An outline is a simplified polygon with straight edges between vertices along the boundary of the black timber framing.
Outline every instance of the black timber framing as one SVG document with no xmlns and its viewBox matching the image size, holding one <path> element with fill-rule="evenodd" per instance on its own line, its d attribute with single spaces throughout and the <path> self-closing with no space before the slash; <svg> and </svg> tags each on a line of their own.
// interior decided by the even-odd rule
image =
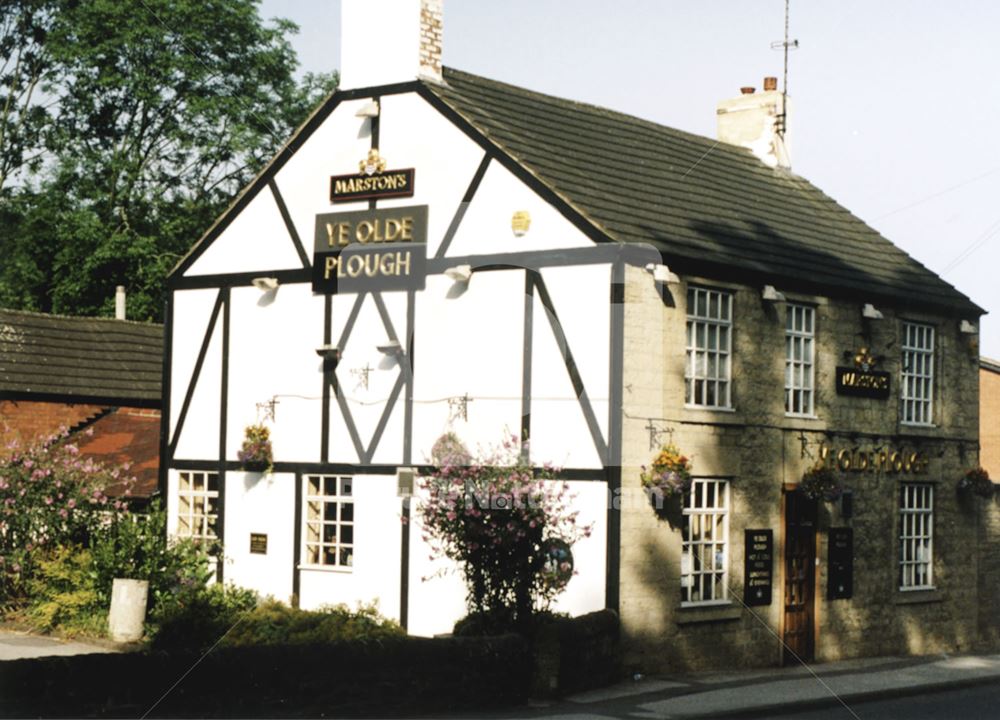
<svg viewBox="0 0 1000 720">
<path fill-rule="evenodd" d="M 224 549 L 226 541 L 225 527 L 227 464 L 226 450 L 228 421 L 228 393 L 230 316 L 231 296 L 229 288 L 225 288 L 221 291 L 223 307 L 220 396 L 218 476 L 219 481 L 216 532 L 220 544 Z M 224 582 L 224 556 L 220 556 L 217 571 L 217 579 L 220 583 Z"/>
<path fill-rule="evenodd" d="M 421 85 L 419 80 L 377 87 L 334 92 L 297 130 L 270 162 L 244 189 L 188 253 L 181 259 L 168 278 L 168 287 L 174 279 L 183 275 L 197 260 L 214 240 L 226 229 L 239 214 L 276 175 L 333 111 L 344 101 L 415 92 Z"/>
<path fill-rule="evenodd" d="M 398 465 L 394 464 L 366 465 L 338 463 L 280 461 L 274 463 L 273 472 L 277 474 L 305 473 L 355 475 L 359 476 L 374 475 L 389 476 L 397 474 L 402 468 L 410 468 L 421 474 L 428 474 L 438 470 L 433 466 L 425 464 Z M 539 466 L 532 469 L 536 476 L 551 476 L 556 479 L 567 480 L 605 482 L 605 470 L 601 468 L 563 468 L 555 470 Z M 216 458 L 203 459 L 174 459 L 170 468 L 177 470 L 211 471 L 220 466 Z M 239 461 L 227 461 L 223 464 L 228 472 L 243 472 L 243 467 Z"/>
<path fill-rule="evenodd" d="M 332 382 L 332 374 L 336 369 L 337 358 L 328 358 L 324 357 L 322 374 L 323 380 L 322 394 L 321 421 L 320 457 L 322 462 L 327 462 L 329 458 L 330 410 L 330 393 Z M 324 298 L 324 313 L 323 342 L 324 346 L 329 346 L 331 342 L 332 330 L 332 296 L 327 294 Z"/>
<path fill-rule="evenodd" d="M 606 592 L 606 608 L 619 612 L 620 596 L 621 510 L 620 504 L 622 449 L 624 370 L 624 343 L 625 263 L 619 259 L 612 267 L 610 294 L 611 307 L 609 353 L 609 393 L 608 454 L 606 462 L 607 497 Z"/>
<path fill-rule="evenodd" d="M 532 283 L 547 317 L 554 337 L 564 363 L 599 458 L 604 465 L 608 465 L 608 447 L 603 436 L 576 362 L 553 302 L 540 273 L 528 272 Z"/>
<path fill-rule="evenodd" d="M 521 426 L 520 430 L 522 445 L 521 452 L 523 460 L 528 461 L 530 452 L 529 447 L 523 443 L 530 440 L 531 430 L 532 365 L 533 347 L 534 284 L 531 272 L 525 270 L 524 286 L 522 369 Z"/>
<path fill-rule="evenodd" d="M 204 363 L 217 323 L 220 311 L 228 296 L 229 288 L 224 288 L 219 291 L 205 331 L 200 349 L 186 391 L 181 407 L 180 412 L 169 443 L 168 454 L 171 458 L 175 453 L 186 418 Z"/>
<path fill-rule="evenodd" d="M 434 257 L 438 259 L 444 258 L 458 230 L 470 204 L 474 197 L 492 159 L 491 154 L 487 151 L 479 165 L 458 207 L 455 212 L 443 239 L 439 245 Z"/>
<path fill-rule="evenodd" d="M 548 267 L 560 267 L 602 264 L 610 264 L 620 257 L 633 258 L 625 261 L 635 264 L 650 262 L 649 257 L 661 258 L 659 252 L 649 246 L 624 246 L 616 244 L 577 248 L 519 252 L 489 255 L 469 255 L 427 259 L 427 275 L 441 275 L 447 269 L 458 264 L 469 264 L 475 272 L 503 269 L 521 269 L 538 270 Z M 248 286 L 265 271 L 183 277 L 173 281 L 171 288 L 181 290 Z M 308 284 L 312 282 L 311 272 L 304 269 L 266 271 L 282 284 Z"/>
<path fill-rule="evenodd" d="M 281 194 L 273 177 L 268 180 L 268 184 L 287 230 L 304 269 L 309 269 L 311 265 L 309 258 L 304 248 L 296 228 Z"/>
<path fill-rule="evenodd" d="M 168 291 L 164 306 L 164 353 L 163 357 L 161 386 L 162 396 L 159 443 L 158 492 L 164 500 L 164 509 L 168 510 L 167 505 L 170 501 L 167 497 L 168 477 L 168 471 L 172 454 L 170 450 L 171 386 L 172 364 L 173 310 L 173 293 Z"/>
<path fill-rule="evenodd" d="M 299 607 L 300 583 L 300 574 L 302 535 L 303 485 L 303 475 L 301 471 L 296 471 L 294 479 L 295 483 L 294 500 L 295 504 L 294 511 L 292 566 L 292 601 L 294 607 Z"/>
</svg>

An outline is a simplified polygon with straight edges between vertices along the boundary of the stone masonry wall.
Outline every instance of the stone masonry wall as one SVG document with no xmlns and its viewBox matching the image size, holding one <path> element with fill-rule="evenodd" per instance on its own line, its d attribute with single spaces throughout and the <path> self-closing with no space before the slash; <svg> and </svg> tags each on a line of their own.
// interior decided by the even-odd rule
<svg viewBox="0 0 1000 720">
<path fill-rule="evenodd" d="M 984 526 L 989 509 L 957 499 L 954 481 L 977 461 L 978 409 L 978 361 L 955 320 L 880 307 L 884 320 L 862 322 L 861 303 L 789 295 L 788 301 L 816 306 L 815 418 L 789 417 L 784 412 L 785 304 L 762 301 L 760 288 L 705 282 L 696 284 L 733 292 L 732 411 L 716 411 L 684 407 L 686 284 L 671 284 L 660 292 L 647 273 L 630 270 L 626 277 L 621 604 L 626 667 L 651 671 L 764 666 L 781 663 L 784 614 L 783 495 L 819 457 L 823 446 L 833 453 L 854 451 L 920 453 L 929 459 L 925 473 L 847 470 L 843 484 L 853 492 L 854 517 L 844 518 L 839 503 L 821 503 L 816 535 L 815 650 L 817 660 L 888 654 L 952 652 L 973 647 L 991 621 L 980 617 L 977 598 L 996 581 L 977 575 L 979 558 L 992 539 Z M 659 519 L 641 498 L 639 470 L 667 440 L 693 459 L 695 475 L 730 479 L 728 563 L 729 603 L 712 606 L 680 607 L 681 523 Z M 934 485 L 933 591 L 899 591 L 899 486 L 904 481 Z M 899 422 L 901 320 L 932 323 L 936 329 L 934 427 L 907 426 Z M 743 536 L 746 529 L 772 528 L 774 536 L 773 598 L 769 607 L 742 608 L 744 559 Z M 865 344 L 892 378 L 889 400 L 846 397 L 835 393 L 835 367 L 845 364 Z M 851 599 L 827 600 L 827 537 L 830 526 L 854 529 L 854 593 Z"/>
</svg>

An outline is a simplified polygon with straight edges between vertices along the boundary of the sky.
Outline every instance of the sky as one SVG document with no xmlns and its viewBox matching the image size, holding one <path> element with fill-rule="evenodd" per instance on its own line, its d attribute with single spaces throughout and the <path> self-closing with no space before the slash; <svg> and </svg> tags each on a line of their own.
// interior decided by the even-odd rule
<svg viewBox="0 0 1000 720">
<path fill-rule="evenodd" d="M 799 40 L 799 48 L 789 54 L 790 138 L 793 171 L 813 183 L 988 311 L 979 328 L 982 354 L 1000 359 L 1000 284 L 993 273 L 1000 268 L 1000 68 L 1000 4 L 991 0 L 790 0 L 790 38 Z M 762 87 L 763 76 L 782 76 L 783 54 L 770 45 L 783 39 L 785 0 L 445 0 L 443 61 L 446 65 L 542 92 L 599 105 L 713 138 L 717 101 L 736 96 L 743 85 Z M 339 0 L 262 0 L 261 16 L 290 18 L 302 28 L 292 41 L 305 71 L 328 71 L 339 66 Z"/>
</svg>

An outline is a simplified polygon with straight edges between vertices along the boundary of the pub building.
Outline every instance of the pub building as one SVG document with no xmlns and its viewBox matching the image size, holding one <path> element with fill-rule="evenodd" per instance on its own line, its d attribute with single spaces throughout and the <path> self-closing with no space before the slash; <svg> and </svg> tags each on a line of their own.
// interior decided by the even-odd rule
<svg viewBox="0 0 1000 720">
<path fill-rule="evenodd" d="M 414 635 L 446 634 L 465 612 L 462 579 L 421 539 L 419 474 L 440 435 L 453 431 L 470 448 L 494 446 L 509 432 L 530 439 L 530 462 L 557 466 L 591 535 L 571 548 L 575 570 L 554 608 L 574 615 L 609 607 L 621 617 L 625 666 L 646 671 L 777 665 L 787 661 L 960 651 L 996 639 L 996 519 L 991 505 L 958 497 L 955 483 L 978 459 L 977 321 L 983 310 L 789 169 L 784 98 L 773 79 L 718 106 L 719 142 L 593 106 L 540 94 L 441 66 L 441 0 L 343 0 L 341 88 L 324 102 L 173 271 L 168 284 L 162 477 L 172 533 L 220 543 L 219 579 L 307 608 L 372 601 Z M 642 470 L 667 443 L 691 458 L 693 480 L 674 516 L 654 508 L 639 483 Z M 247 426 L 266 424 L 273 440 L 273 468 L 246 468 L 238 456 Z M 810 500 L 797 488 L 807 470 L 828 467 L 845 492 L 834 501 Z"/>
</svg>

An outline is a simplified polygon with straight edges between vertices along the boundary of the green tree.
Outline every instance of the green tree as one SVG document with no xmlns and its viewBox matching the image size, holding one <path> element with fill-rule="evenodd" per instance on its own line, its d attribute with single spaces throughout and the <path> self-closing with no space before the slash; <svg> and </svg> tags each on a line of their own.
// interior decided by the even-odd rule
<svg viewBox="0 0 1000 720">
<path fill-rule="evenodd" d="M 336 85 L 336 75 L 309 76 L 298 84 L 293 75 L 297 62 L 287 37 L 298 30 L 292 22 L 278 19 L 266 26 L 258 15 L 257 0 L 144 0 L 132 4 L 113 0 L 58 0 L 59 12 L 48 16 L 40 52 L 46 59 L 53 102 L 40 145 L 51 157 L 31 176 L 35 186 L 22 188 L 0 213 L 0 251 L 9 259 L 0 275 L 0 304 L 72 314 L 110 314 L 116 284 L 128 287 L 130 318 L 159 319 L 165 275 L 237 193 L 274 153 L 316 102 Z M 30 0 L 16 0 L 15 6 L 31 5 Z"/>
<path fill-rule="evenodd" d="M 51 64 L 47 51 L 47 35 L 54 17 L 55 3 L 51 0 L 24 0 L 0 4 L 0 198 L 9 190 L 12 178 L 22 170 L 39 168 L 44 155 L 43 134 L 52 118 L 44 104 L 44 97 Z"/>
</svg>

